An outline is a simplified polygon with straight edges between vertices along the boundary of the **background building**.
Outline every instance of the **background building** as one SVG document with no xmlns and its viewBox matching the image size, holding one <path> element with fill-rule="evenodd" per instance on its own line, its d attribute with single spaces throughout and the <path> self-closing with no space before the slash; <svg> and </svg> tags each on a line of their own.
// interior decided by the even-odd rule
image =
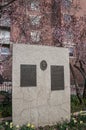
<svg viewBox="0 0 86 130">
<path fill-rule="evenodd" d="M 4 52 L 5 56 L 10 57 L 12 45 L 17 43 L 41 45 L 56 46 L 65 47 L 69 48 L 70 60 L 73 66 L 74 64 L 78 63 L 79 66 L 79 60 L 83 60 L 85 64 L 84 63 L 84 67 L 86 67 L 86 40 L 86 4 L 85 0 L 35 0 L 14 0 L 12 3 L 6 6 L 1 9 L 0 24 L 0 44 L 1 52 L 2 54 L 2 50 L 8 52 Z M 80 75 L 78 71 L 74 68 L 75 73 L 76 71 L 76 76 L 80 83 L 81 85 L 83 81 L 83 79 L 81 75 Z M 0 1 L 2 6 L 8 2 L 10 1 L 8 0 L 2 0 Z M 2 60 L 4 56 L 4 55 L 0 54 L 0 60 Z M 11 66 L 10 60 L 11 62 L 10 58 L 8 58 L 9 59 L 8 61 Z M 72 83 L 73 85 L 73 79 L 71 79 Z M 5 75 L 8 75 L 8 71 L 7 74 Z M 5 64 L 5 62 L 2 63 Z"/>
</svg>

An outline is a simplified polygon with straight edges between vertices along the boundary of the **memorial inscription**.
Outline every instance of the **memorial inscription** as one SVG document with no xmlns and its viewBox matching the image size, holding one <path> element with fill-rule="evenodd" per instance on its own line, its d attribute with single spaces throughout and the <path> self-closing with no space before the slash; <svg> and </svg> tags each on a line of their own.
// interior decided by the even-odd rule
<svg viewBox="0 0 86 130">
<path fill-rule="evenodd" d="M 64 90 L 64 67 L 62 66 L 56 66 L 52 65 L 51 68 L 51 90 Z"/>
<path fill-rule="evenodd" d="M 20 86 L 23 87 L 33 87 L 34 86 L 35 87 L 37 83 L 35 82 L 37 82 L 36 77 L 36 65 L 20 65 Z"/>
</svg>

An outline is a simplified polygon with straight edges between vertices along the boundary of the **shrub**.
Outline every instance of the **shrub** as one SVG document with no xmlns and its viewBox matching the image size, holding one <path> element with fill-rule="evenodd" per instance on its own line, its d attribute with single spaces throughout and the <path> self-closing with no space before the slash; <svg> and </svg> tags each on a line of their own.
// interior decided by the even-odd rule
<svg viewBox="0 0 86 130">
<path fill-rule="evenodd" d="M 85 103 L 81 104 L 80 104 L 78 99 L 76 95 L 71 95 L 71 111 L 74 112 L 82 110 L 86 110 L 86 104 Z M 86 102 L 86 98 L 85 100 L 82 102 Z"/>
</svg>

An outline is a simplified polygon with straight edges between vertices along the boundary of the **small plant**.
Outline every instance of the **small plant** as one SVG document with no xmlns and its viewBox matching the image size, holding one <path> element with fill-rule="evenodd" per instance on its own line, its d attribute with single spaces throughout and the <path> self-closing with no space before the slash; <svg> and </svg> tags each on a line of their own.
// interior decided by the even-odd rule
<svg viewBox="0 0 86 130">
<path fill-rule="evenodd" d="M 28 124 L 22 126 L 18 125 L 15 125 L 11 122 L 5 122 L 1 124 L 0 125 L 0 130 L 35 130 L 35 129 L 34 125 L 28 123 Z"/>
<path fill-rule="evenodd" d="M 12 115 L 12 97 L 11 93 L 5 92 L 6 91 L 2 91 L 1 90 L 0 95 L 4 96 L 4 98 L 0 103 L 0 118 L 3 117 L 7 117 Z"/>
<path fill-rule="evenodd" d="M 44 127 L 41 127 L 35 128 L 34 125 L 33 125 L 29 123 L 26 124 L 22 126 L 18 125 L 15 126 L 12 122 L 4 122 L 0 124 L 0 130 L 86 130 L 86 112 L 80 111 L 77 116 L 77 114 L 72 114 L 70 122 L 68 121 L 67 120 L 62 123 L 58 123 L 55 125 L 50 126 L 48 125 Z"/>
<path fill-rule="evenodd" d="M 71 95 L 71 111 L 74 112 L 82 110 L 86 110 L 86 104 L 85 103 L 81 104 L 80 104 L 78 99 L 76 95 Z M 85 98 L 83 102 L 86 102 L 86 100 Z"/>
</svg>

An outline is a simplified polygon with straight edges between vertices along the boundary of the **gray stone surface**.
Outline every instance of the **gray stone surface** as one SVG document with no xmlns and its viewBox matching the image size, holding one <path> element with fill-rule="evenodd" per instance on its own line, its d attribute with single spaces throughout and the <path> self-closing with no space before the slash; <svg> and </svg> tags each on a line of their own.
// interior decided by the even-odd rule
<svg viewBox="0 0 86 130">
<path fill-rule="evenodd" d="M 44 46 L 26 45 L 18 44 L 14 44 L 13 47 L 13 74 L 12 72 L 13 86 L 12 94 L 13 102 L 13 120 L 14 124 L 19 124 L 21 125 L 28 122 L 34 124 L 36 127 L 41 126 L 52 124 L 54 123 L 54 124 L 64 119 L 70 119 L 70 82 L 69 63 L 69 57 L 68 50 L 63 48 L 51 47 Z M 28 65 L 36 65 L 37 71 L 36 69 L 37 75 L 37 83 L 36 87 L 21 87 L 20 84 L 20 66 L 21 64 Z M 51 74 L 50 67 L 51 65 L 62 66 L 64 66 L 64 90 L 57 90 L 51 91 Z M 40 63 L 43 59 L 44 60 L 47 62 L 47 67 L 43 72 L 40 67 Z"/>
</svg>

